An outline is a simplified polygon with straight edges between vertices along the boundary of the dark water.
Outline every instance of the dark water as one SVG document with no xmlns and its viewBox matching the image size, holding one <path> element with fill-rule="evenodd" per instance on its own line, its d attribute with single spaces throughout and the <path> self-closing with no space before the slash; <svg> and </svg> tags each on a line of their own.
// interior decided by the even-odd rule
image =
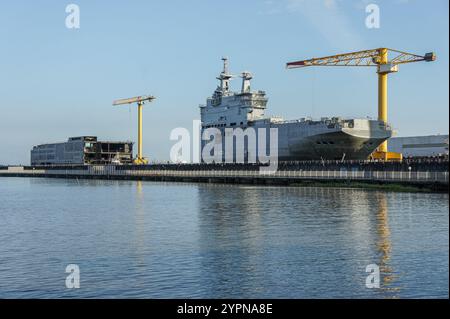
<svg viewBox="0 0 450 319">
<path fill-rule="evenodd" d="M 0 178 L 0 298 L 101 297 L 144 298 L 335 298 L 409 298 L 448 297 L 449 273 L 449 199 L 447 194 L 394 193 L 344 189 L 316 188 L 291 188 L 155 183 L 151 182 Z M 67 289 L 65 285 L 67 264 L 80 265 L 81 289 Z M 366 289 L 366 267 L 370 264 L 378 264 L 381 270 L 381 288 Z"/>
</svg>

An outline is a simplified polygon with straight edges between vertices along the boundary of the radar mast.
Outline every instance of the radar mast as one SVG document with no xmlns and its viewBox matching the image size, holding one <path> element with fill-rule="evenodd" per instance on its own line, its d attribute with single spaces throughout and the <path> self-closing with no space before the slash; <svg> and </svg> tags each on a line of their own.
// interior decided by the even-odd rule
<svg viewBox="0 0 450 319">
<path fill-rule="evenodd" d="M 216 91 L 216 93 L 218 93 L 222 95 L 226 95 L 230 90 L 230 79 L 234 76 L 231 74 L 229 74 L 228 65 L 228 60 L 227 56 L 222 58 L 223 64 L 223 70 L 219 76 L 217 78 L 220 82 L 219 86 Z"/>
</svg>

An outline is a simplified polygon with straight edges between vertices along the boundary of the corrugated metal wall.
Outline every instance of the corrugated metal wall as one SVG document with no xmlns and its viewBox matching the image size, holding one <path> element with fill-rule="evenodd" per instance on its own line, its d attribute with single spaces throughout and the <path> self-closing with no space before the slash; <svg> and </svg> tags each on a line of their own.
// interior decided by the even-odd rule
<svg viewBox="0 0 450 319">
<path fill-rule="evenodd" d="M 403 153 L 404 157 L 424 157 L 445 155 L 449 155 L 449 135 L 432 135 L 430 136 L 400 137 L 396 137 L 389 140 L 389 151 Z"/>
</svg>

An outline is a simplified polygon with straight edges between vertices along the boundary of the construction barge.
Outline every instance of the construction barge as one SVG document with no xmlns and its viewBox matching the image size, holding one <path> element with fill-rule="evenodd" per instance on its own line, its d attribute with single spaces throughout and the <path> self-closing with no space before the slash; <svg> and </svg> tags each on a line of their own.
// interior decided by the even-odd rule
<svg viewBox="0 0 450 319">
<path fill-rule="evenodd" d="M 239 184 L 274 185 L 296 185 L 316 183 L 341 184 L 352 186 L 352 184 L 399 185 L 410 186 L 438 191 L 448 191 L 449 179 L 449 164 L 448 157 L 443 159 L 423 159 L 405 160 L 401 163 L 389 162 L 359 161 L 314 161 L 292 162 L 279 162 L 276 172 L 265 172 L 260 170 L 262 164 L 162 164 L 140 165 L 67 165 L 39 166 L 8 166 L 0 167 L 0 177 L 30 177 L 53 178 L 92 179 L 125 180 L 139 180 L 173 182 L 235 183 Z"/>
</svg>

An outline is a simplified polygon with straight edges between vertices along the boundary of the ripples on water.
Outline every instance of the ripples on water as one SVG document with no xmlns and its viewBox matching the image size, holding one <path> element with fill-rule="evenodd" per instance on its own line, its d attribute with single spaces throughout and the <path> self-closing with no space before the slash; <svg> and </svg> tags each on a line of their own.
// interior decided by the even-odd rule
<svg viewBox="0 0 450 319">
<path fill-rule="evenodd" d="M 185 298 L 403 298 L 448 297 L 449 273 L 449 217 L 448 194 L 397 193 L 333 188 L 310 188 L 161 183 L 146 182 L 0 178 L 0 298 L 96 297 Z M 65 289 L 65 266 L 72 263 L 78 264 L 81 271 L 81 288 L 74 290 Z M 381 289 L 367 289 L 365 267 L 370 264 L 379 264 L 381 273 Z"/>
</svg>

